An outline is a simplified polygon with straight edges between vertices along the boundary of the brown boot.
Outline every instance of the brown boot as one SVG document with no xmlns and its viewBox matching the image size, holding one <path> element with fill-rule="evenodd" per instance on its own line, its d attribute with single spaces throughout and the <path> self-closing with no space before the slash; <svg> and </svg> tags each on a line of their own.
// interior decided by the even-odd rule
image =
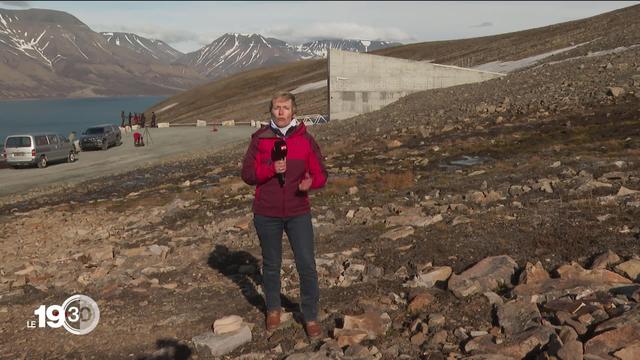
<svg viewBox="0 0 640 360">
<path fill-rule="evenodd" d="M 305 323 L 305 329 L 309 338 L 314 339 L 321 337 L 322 333 L 322 329 L 320 325 L 317 321 L 310 321 Z"/>
<path fill-rule="evenodd" d="M 278 328 L 280 324 L 280 319 L 281 311 L 279 310 L 270 310 L 272 311 L 267 311 L 266 316 L 266 330 L 268 331 L 272 331 Z"/>
</svg>

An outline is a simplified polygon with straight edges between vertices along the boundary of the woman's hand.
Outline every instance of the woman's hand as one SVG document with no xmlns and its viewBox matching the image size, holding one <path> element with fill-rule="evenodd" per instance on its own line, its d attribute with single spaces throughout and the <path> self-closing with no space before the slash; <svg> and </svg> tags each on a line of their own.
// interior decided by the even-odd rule
<svg viewBox="0 0 640 360">
<path fill-rule="evenodd" d="M 299 190 L 303 192 L 305 192 L 309 190 L 311 186 L 312 182 L 312 179 L 308 172 L 304 174 L 306 175 L 305 176 L 304 179 L 300 182 L 299 186 Z"/>
<path fill-rule="evenodd" d="M 274 162 L 275 171 L 277 174 L 281 174 L 286 172 L 286 160 L 278 160 Z"/>
</svg>

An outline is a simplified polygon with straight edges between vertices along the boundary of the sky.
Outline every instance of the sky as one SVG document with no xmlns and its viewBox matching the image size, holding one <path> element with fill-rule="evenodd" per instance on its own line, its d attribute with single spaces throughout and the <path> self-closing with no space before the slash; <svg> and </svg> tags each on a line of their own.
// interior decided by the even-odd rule
<svg viewBox="0 0 640 360">
<path fill-rule="evenodd" d="M 406 2 L 364 1 L 347 2 L 305 1 L 288 1 L 284 2 L 264 1 L 194 2 L 149 1 L 0 1 L 0 8 L 13 9 L 43 8 L 65 11 L 75 16 L 96 32 L 131 32 L 146 37 L 162 40 L 183 53 L 195 51 L 226 33 L 257 33 L 296 44 L 312 40 L 343 38 L 353 39 L 397 41 L 405 44 L 418 42 L 457 39 L 492 35 L 544 26 L 588 17 L 640 3 L 640 1 L 591 1 L 516 2 L 478 1 L 439 2 L 420 1 Z"/>
</svg>

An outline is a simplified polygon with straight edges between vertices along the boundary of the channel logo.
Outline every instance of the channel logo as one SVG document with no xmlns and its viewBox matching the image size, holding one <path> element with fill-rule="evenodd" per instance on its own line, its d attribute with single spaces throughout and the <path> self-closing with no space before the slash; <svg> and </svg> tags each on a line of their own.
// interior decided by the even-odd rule
<svg viewBox="0 0 640 360">
<path fill-rule="evenodd" d="M 91 298 L 85 295 L 78 294 L 70 297 L 65 300 L 62 305 L 41 305 L 34 311 L 34 315 L 39 319 L 27 321 L 27 328 L 33 329 L 36 328 L 58 328 L 63 327 L 69 332 L 76 335 L 86 335 L 95 329 L 98 324 L 100 317 L 100 312 L 97 303 Z"/>
</svg>

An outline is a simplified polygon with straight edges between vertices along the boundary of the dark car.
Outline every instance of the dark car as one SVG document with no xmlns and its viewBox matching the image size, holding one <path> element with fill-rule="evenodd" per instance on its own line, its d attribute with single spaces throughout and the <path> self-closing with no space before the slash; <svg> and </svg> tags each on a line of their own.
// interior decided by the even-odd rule
<svg viewBox="0 0 640 360">
<path fill-rule="evenodd" d="M 99 149 L 106 150 L 110 147 L 119 145 L 122 143 L 120 130 L 117 126 L 110 124 L 92 126 L 84 131 L 80 139 L 80 146 L 83 151 L 90 149 Z"/>
</svg>

